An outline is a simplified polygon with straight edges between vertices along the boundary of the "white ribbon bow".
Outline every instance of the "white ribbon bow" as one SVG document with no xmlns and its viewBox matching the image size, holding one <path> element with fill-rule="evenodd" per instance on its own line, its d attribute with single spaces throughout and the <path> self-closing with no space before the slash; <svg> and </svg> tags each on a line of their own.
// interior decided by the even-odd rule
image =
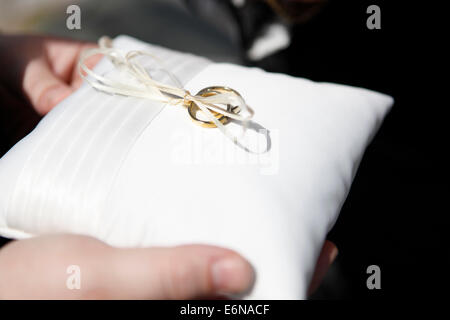
<svg viewBox="0 0 450 320">
<path fill-rule="evenodd" d="M 169 104 L 176 105 L 181 104 L 185 106 L 191 103 L 195 103 L 209 120 L 213 122 L 221 131 L 224 135 L 231 139 L 234 143 L 240 145 L 236 136 L 232 135 L 218 119 L 213 114 L 211 110 L 230 118 L 243 122 L 244 130 L 248 122 L 254 116 L 254 111 L 248 106 L 240 95 L 232 92 L 221 92 L 210 96 L 194 95 L 180 85 L 177 87 L 164 84 L 153 79 L 147 71 L 138 63 L 132 60 L 138 56 L 149 56 L 161 64 L 158 58 L 149 53 L 141 51 L 130 51 L 124 55 L 118 50 L 113 48 L 111 39 L 107 37 L 102 37 L 99 41 L 99 48 L 88 49 L 83 52 L 79 60 L 78 67 L 79 72 L 83 79 L 95 88 L 104 92 L 109 93 L 135 97 L 145 98 Z M 120 81 L 105 77 L 96 73 L 85 65 L 86 59 L 97 54 L 102 54 L 108 57 L 115 67 L 126 72 L 134 78 L 139 83 L 137 85 L 124 81 Z M 219 106 L 220 105 L 226 106 L 231 105 L 233 110 L 237 107 L 247 115 L 245 116 L 229 111 Z M 173 74 L 167 70 L 161 69 L 169 75 L 174 83 L 180 84 Z"/>
</svg>

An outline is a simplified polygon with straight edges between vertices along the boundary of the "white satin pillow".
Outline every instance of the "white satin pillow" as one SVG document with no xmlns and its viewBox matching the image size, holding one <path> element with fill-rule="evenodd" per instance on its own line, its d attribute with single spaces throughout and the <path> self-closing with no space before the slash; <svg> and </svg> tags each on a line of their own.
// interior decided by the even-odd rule
<svg viewBox="0 0 450 320">
<path fill-rule="evenodd" d="M 336 220 L 364 151 L 394 101 L 391 97 L 364 89 L 328 83 L 321 83 L 229 64 L 213 63 L 205 59 L 146 44 L 126 36 L 121 36 L 114 40 L 114 46 L 125 50 L 142 49 L 157 55 L 189 91 L 194 93 L 207 86 L 223 85 L 236 89 L 256 112 L 253 125 L 246 135 L 252 144 L 264 148 L 268 142 L 269 151 L 262 154 L 249 154 L 225 138 L 218 129 L 206 129 L 193 125 L 185 109 L 142 99 L 113 96 L 94 90 L 87 84 L 61 103 L 44 118 L 34 131 L 12 148 L 0 161 L 0 234 L 7 237 L 22 238 L 53 232 L 68 232 L 94 236 L 114 246 L 144 246 L 195 243 L 213 244 L 235 249 L 249 259 L 258 274 L 255 287 L 248 297 L 257 299 L 304 298 L 320 250 L 326 235 Z M 96 69 L 100 73 L 110 72 L 112 65 L 103 59 Z M 269 135 L 256 134 L 259 128 L 268 129 Z M 154 77 L 163 81 L 167 75 L 155 73 Z M 238 132 L 235 123 L 227 128 Z"/>
</svg>

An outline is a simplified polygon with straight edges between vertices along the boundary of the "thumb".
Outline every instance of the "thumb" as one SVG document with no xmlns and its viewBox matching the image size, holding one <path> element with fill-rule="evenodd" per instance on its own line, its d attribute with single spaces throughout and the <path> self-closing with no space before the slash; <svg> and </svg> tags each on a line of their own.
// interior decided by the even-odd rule
<svg viewBox="0 0 450 320">
<path fill-rule="evenodd" d="M 23 90 L 36 111 L 40 114 L 43 115 L 47 113 L 56 105 L 73 92 L 73 88 L 57 77 L 53 72 L 45 59 L 40 58 L 30 61 L 26 68 L 23 80 Z"/>
<path fill-rule="evenodd" d="M 107 292 L 113 295 L 112 298 L 160 299 L 188 299 L 217 296 L 221 294 L 230 295 L 244 294 L 252 287 L 254 280 L 254 273 L 250 263 L 233 251 L 213 246 L 199 245 L 189 245 L 170 248 L 122 249 L 116 249 L 112 256 L 111 271 L 108 277 L 104 279 L 108 288 Z"/>
</svg>

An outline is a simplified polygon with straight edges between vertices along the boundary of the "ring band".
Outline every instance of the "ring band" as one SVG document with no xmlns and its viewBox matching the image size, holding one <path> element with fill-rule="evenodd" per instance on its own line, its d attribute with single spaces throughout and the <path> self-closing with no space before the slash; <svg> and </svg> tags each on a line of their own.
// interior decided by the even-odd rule
<svg viewBox="0 0 450 320">
<path fill-rule="evenodd" d="M 221 86 L 211 86 L 213 87 L 208 87 L 201 90 L 196 94 L 198 95 L 206 97 L 221 93 L 232 93 L 240 97 L 242 96 L 238 92 L 233 89 L 227 87 Z M 208 128 L 213 128 L 217 127 L 215 123 L 211 121 L 201 120 L 196 117 L 196 111 L 201 110 L 195 102 L 191 102 L 188 106 L 188 112 L 192 120 L 197 124 L 203 127 Z M 220 113 L 213 110 L 210 110 L 214 117 L 223 124 L 227 123 L 229 119 L 228 117 Z M 233 106 L 228 104 L 227 107 L 228 112 L 238 113 L 242 110 L 237 106 Z"/>
</svg>

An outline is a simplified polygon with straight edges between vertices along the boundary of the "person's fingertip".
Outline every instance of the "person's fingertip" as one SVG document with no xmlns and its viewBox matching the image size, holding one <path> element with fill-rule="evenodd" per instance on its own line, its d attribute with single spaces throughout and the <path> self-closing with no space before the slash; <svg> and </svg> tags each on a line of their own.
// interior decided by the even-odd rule
<svg viewBox="0 0 450 320">
<path fill-rule="evenodd" d="M 328 252 L 327 257 L 328 255 L 329 264 L 331 264 L 336 258 L 339 252 L 339 251 L 336 245 L 332 242 L 327 240 L 324 245 L 324 252 Z"/>
<path fill-rule="evenodd" d="M 339 252 L 338 248 L 333 244 L 334 248 L 333 246 L 330 256 L 330 261 L 333 262 L 336 258 L 338 256 Z"/>
<path fill-rule="evenodd" d="M 254 271 L 250 263 L 241 257 L 236 255 L 232 255 L 220 259 L 214 262 L 211 268 L 212 278 L 214 289 L 218 292 L 226 294 L 240 294 L 249 291 L 253 285 L 255 277 Z"/>
</svg>

